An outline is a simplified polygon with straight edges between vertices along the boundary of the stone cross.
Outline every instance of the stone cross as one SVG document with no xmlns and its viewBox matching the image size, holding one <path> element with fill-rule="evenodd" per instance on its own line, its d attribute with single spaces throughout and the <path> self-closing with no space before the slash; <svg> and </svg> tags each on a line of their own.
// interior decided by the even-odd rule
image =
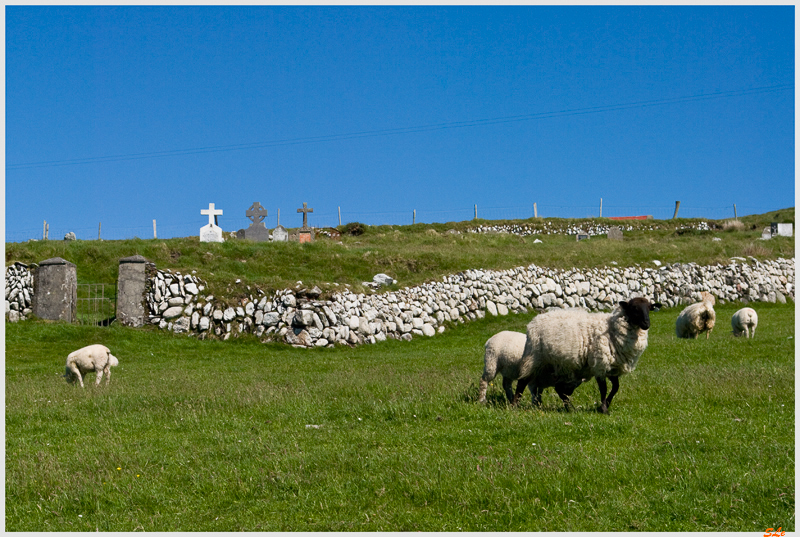
<svg viewBox="0 0 800 537">
<path fill-rule="evenodd" d="M 214 225 L 214 218 L 219 215 L 223 214 L 223 210 L 215 210 L 215 203 L 210 203 L 208 209 L 201 210 L 201 215 L 208 215 L 209 219 L 209 225 Z"/>
<path fill-rule="evenodd" d="M 260 202 L 254 202 L 252 206 L 246 211 L 246 217 L 250 219 L 254 225 L 255 224 L 261 223 L 268 214 L 266 209 L 261 206 Z"/>
<path fill-rule="evenodd" d="M 307 216 L 309 212 L 313 212 L 313 208 L 307 208 L 307 204 L 305 201 L 303 204 L 303 208 L 298 208 L 297 211 L 299 213 L 303 212 L 303 228 L 307 228 L 308 227 L 307 222 Z"/>
</svg>

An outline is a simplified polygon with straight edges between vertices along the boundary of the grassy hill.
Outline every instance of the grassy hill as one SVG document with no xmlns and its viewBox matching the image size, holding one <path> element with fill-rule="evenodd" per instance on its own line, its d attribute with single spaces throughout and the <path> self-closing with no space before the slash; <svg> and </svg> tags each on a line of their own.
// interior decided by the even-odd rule
<svg viewBox="0 0 800 537">
<path fill-rule="evenodd" d="M 232 292 L 227 289 L 239 278 L 242 283 L 242 294 L 248 285 L 266 290 L 294 287 L 297 281 L 318 286 L 325 291 L 334 291 L 345 285 L 358 292 L 366 290 L 360 285 L 378 273 L 387 273 L 399 282 L 395 287 L 412 286 L 468 269 L 503 269 L 534 264 L 550 268 L 585 268 L 608 266 L 614 260 L 621 266 L 650 263 L 654 258 L 666 263 L 694 261 L 700 264 L 727 263 L 732 256 L 753 256 L 760 259 L 794 256 L 794 238 L 777 237 L 769 241 L 759 241 L 762 229 L 772 222 L 794 222 L 794 208 L 740 218 L 741 225 L 730 227 L 727 221 L 687 219 L 616 222 L 608 219 L 534 219 L 507 221 L 478 220 L 440 224 L 419 224 L 407 226 L 341 226 L 341 241 L 322 238 L 311 244 L 287 243 L 257 243 L 241 240 L 229 240 L 224 243 L 200 243 L 198 238 L 107 241 L 34 241 L 6 244 L 6 265 L 18 261 L 28 264 L 59 256 L 78 265 L 78 283 L 115 283 L 119 258 L 140 254 L 161 268 L 186 273 L 196 270 L 199 277 L 207 281 L 212 293 Z M 571 226 L 621 225 L 632 227 L 621 242 L 607 240 L 604 235 L 577 242 L 574 236 L 562 234 L 536 234 L 523 237 L 507 233 L 469 233 L 478 226 L 520 225 L 543 230 L 565 230 Z M 364 233 L 355 236 L 348 233 L 351 228 L 360 228 Z M 696 229 L 702 222 L 711 229 Z"/>
</svg>

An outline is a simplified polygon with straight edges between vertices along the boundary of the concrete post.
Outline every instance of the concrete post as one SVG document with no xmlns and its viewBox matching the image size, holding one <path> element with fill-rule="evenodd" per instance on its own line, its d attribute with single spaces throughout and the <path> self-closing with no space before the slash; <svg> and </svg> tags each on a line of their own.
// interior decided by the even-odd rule
<svg viewBox="0 0 800 537">
<path fill-rule="evenodd" d="M 33 314 L 40 319 L 49 320 L 61 320 L 74 323 L 77 319 L 77 276 L 76 265 L 61 258 L 57 257 L 40 262 L 35 272 L 34 283 Z"/>
<path fill-rule="evenodd" d="M 116 316 L 118 322 L 125 326 L 134 327 L 143 327 L 145 313 L 144 302 L 146 282 L 145 264 L 147 260 L 139 254 L 131 257 L 124 258 L 119 261 L 119 271 L 117 293 Z"/>
</svg>

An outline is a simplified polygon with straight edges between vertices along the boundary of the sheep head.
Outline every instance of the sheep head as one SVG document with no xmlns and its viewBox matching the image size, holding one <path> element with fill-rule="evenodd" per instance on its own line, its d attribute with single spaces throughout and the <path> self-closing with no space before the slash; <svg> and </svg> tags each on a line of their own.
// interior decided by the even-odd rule
<svg viewBox="0 0 800 537">
<path fill-rule="evenodd" d="M 649 312 L 654 311 L 663 306 L 659 303 L 650 303 L 646 298 L 640 297 L 636 297 L 627 302 L 625 301 L 618 303 L 622 309 L 625 319 L 631 326 L 635 326 L 643 330 L 648 330 L 650 326 Z"/>
</svg>

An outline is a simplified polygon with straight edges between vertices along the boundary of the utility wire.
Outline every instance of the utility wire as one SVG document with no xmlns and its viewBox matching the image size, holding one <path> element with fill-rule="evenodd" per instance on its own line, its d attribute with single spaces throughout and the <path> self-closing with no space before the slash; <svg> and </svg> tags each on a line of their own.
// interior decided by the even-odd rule
<svg viewBox="0 0 800 537">
<path fill-rule="evenodd" d="M 373 137 L 415 133 L 458 128 L 463 128 L 582 115 L 691 102 L 727 98 L 793 89 L 795 84 L 784 84 L 740 90 L 727 91 L 672 98 L 616 104 L 521 115 L 396 128 L 279 140 L 241 144 L 129 154 L 16 164 L 8 164 L 5 170 L 15 170 L 35 168 L 122 161 L 232 151 L 345 140 Z"/>
</svg>

